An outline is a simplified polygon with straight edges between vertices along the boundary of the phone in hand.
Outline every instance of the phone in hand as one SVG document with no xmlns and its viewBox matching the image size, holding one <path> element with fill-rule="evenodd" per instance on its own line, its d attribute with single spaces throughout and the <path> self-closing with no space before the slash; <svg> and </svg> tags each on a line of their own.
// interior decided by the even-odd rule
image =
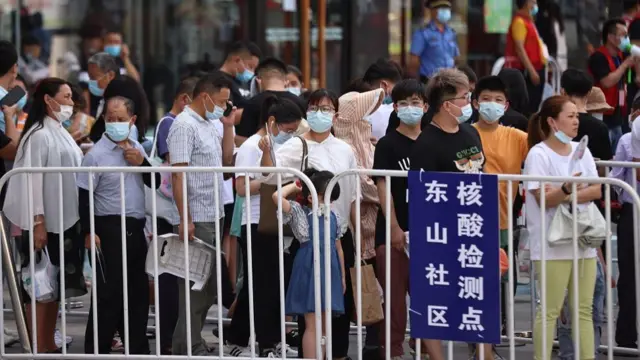
<svg viewBox="0 0 640 360">
<path fill-rule="evenodd" d="M 1 99 L 0 100 L 0 108 L 1 110 L 3 106 L 7 106 L 10 107 L 16 104 L 26 93 L 20 86 L 15 86 Z"/>
<path fill-rule="evenodd" d="M 231 113 L 233 109 L 233 104 L 229 101 L 228 100 L 226 108 L 223 114 L 224 117 L 228 117 Z"/>
</svg>

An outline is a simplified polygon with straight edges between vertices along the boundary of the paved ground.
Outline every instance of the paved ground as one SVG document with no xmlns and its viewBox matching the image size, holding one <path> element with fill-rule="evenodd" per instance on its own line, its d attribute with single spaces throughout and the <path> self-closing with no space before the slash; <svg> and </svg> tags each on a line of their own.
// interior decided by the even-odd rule
<svg viewBox="0 0 640 360">
<path fill-rule="evenodd" d="M 83 348 L 84 334 L 86 322 L 86 316 L 79 316 L 71 315 L 67 317 L 67 334 L 73 337 L 73 342 L 69 350 L 70 353 L 83 353 Z M 531 329 L 531 308 L 526 288 L 523 287 L 516 298 L 516 331 L 527 331 Z M 532 359 L 532 345 L 527 345 L 516 347 L 516 359 Z M 467 347 L 463 344 L 456 344 L 454 348 L 454 359 L 458 359 L 465 360 L 469 358 Z M 214 343 L 217 339 L 213 336 L 211 331 L 215 325 L 213 323 L 208 325 L 203 333 L 204 338 L 210 343 Z M 354 332 L 351 336 L 351 350 L 350 354 L 352 358 L 357 359 L 357 338 Z M 6 327 L 12 330 L 16 328 L 11 312 L 5 312 L 6 318 Z M 79 298 L 83 303 L 84 307 L 73 311 L 88 311 L 88 297 Z M 509 348 L 498 348 L 498 353 L 508 359 Z M 19 344 L 6 349 L 7 354 L 15 353 L 19 351 Z M 213 308 L 209 316 L 214 317 L 218 314 Z M 407 348 L 405 359 L 412 359 Z M 154 353 L 155 343 L 152 339 L 151 345 L 152 353 Z M 8 303 L 8 294 L 5 290 L 4 298 L 6 303 Z M 602 342 L 606 345 L 606 337 Z M 606 358 L 604 355 L 600 358 Z"/>
</svg>

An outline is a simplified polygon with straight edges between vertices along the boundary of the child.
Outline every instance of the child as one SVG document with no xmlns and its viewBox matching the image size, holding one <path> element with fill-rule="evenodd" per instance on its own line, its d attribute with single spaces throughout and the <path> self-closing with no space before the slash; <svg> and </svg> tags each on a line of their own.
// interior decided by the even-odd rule
<svg viewBox="0 0 640 360">
<path fill-rule="evenodd" d="M 313 223 L 312 200 L 309 188 L 301 181 L 282 187 L 282 201 L 283 223 L 291 226 L 293 233 L 300 243 L 300 247 L 295 257 L 285 303 L 286 314 L 303 316 L 307 325 L 302 340 L 303 358 L 315 357 L 316 352 L 315 315 L 314 261 L 312 236 L 313 232 Z M 330 216 L 331 264 L 331 307 L 332 315 L 339 315 L 344 313 L 344 302 L 345 280 L 344 257 L 341 244 L 337 218 L 334 212 L 324 206 L 325 189 L 334 175 L 328 171 L 319 171 L 310 169 L 304 172 L 311 180 L 318 193 L 318 215 L 320 250 L 322 302 L 322 322 L 324 326 L 325 306 L 324 243 L 325 235 L 324 216 Z M 287 200 L 286 197 L 302 192 L 302 198 L 305 204 Z M 339 198 L 340 190 L 337 183 L 331 195 L 332 202 Z M 273 201 L 278 204 L 278 193 L 274 192 Z"/>
</svg>

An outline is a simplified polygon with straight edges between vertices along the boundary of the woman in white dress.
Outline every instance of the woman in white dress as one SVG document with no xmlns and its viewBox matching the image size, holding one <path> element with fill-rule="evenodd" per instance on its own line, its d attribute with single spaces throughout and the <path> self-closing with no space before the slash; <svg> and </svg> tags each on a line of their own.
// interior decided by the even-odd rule
<svg viewBox="0 0 640 360">
<path fill-rule="evenodd" d="M 65 273 L 66 297 L 75 297 L 87 294 L 83 276 L 83 257 L 84 245 L 79 226 L 78 201 L 75 173 L 63 173 L 60 180 L 60 175 L 56 173 L 39 173 L 13 175 L 8 184 L 7 195 L 3 210 L 7 218 L 23 231 L 19 247 L 23 257 L 22 271 L 28 273 L 30 269 L 29 232 L 33 232 L 34 257 L 38 260 L 48 253 L 52 265 L 60 266 L 60 238 L 64 243 L 64 266 L 59 273 Z M 20 141 L 13 169 L 32 167 L 79 167 L 82 159 L 82 152 L 74 140 L 61 124 L 73 114 L 72 89 L 66 81 L 56 78 L 48 78 L 41 81 L 35 90 L 32 105 Z M 31 329 L 33 338 L 37 334 L 37 351 L 41 353 L 60 353 L 61 349 L 56 346 L 54 335 L 60 298 L 59 292 L 46 302 L 36 302 L 36 330 Z M 31 301 L 29 295 L 32 289 L 23 287 L 23 298 L 27 306 L 28 327 L 32 325 Z M 60 199 L 62 199 L 62 214 L 60 210 Z M 33 201 L 28 201 L 30 191 Z M 60 282 L 60 275 L 55 281 Z"/>
</svg>

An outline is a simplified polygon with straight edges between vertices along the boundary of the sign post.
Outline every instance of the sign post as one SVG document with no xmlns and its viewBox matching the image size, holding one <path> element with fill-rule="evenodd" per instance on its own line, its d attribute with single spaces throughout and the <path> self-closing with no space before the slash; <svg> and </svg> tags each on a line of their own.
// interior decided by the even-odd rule
<svg viewBox="0 0 640 360">
<path fill-rule="evenodd" d="M 488 175 L 445 173 L 435 173 L 412 171 L 409 175 L 409 226 L 411 238 L 410 244 L 411 334 L 412 338 L 445 340 L 474 343 L 500 343 L 500 294 L 498 179 L 496 175 Z"/>
</svg>

